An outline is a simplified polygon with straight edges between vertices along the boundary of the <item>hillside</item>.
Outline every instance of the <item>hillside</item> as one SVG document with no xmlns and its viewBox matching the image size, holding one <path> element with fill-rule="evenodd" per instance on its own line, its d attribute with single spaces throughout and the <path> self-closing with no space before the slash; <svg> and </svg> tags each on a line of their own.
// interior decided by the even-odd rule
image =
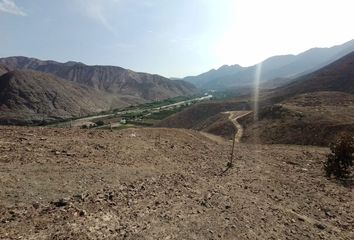
<svg viewBox="0 0 354 240">
<path fill-rule="evenodd" d="M 161 76 L 144 73 L 139 73 L 119 67 L 111 66 L 89 66 L 82 63 L 74 62 L 61 63 L 53 61 L 42 61 L 37 59 L 24 57 L 9 57 L 0 59 L 0 63 L 6 66 L 10 69 L 28 69 L 52 74 L 64 79 L 94 88 L 111 94 L 131 96 L 139 98 L 143 101 L 159 100 L 184 95 L 189 95 L 196 92 L 196 88 L 191 84 L 180 80 L 172 81 Z"/>
<path fill-rule="evenodd" d="M 328 146 L 340 132 L 345 131 L 354 133 L 354 52 L 353 52 L 313 73 L 306 75 L 295 80 L 291 83 L 275 89 L 270 92 L 265 92 L 261 94 L 261 105 L 264 106 L 260 111 L 259 122 L 254 122 L 250 116 L 242 120 L 246 129 L 243 141 L 250 142 L 273 143 L 316 145 Z"/>
<path fill-rule="evenodd" d="M 5 66 L 1 65 L 0 66 L 0 76 L 6 73 L 7 71 L 8 73 L 8 70 Z"/>
<path fill-rule="evenodd" d="M 7 238 L 42 239 L 189 239 L 256 239 L 257 235 L 264 239 L 353 239 L 353 216 L 352 193 L 347 188 L 325 178 L 321 168 L 328 152 L 325 148 L 290 146 L 268 146 L 236 144 L 235 159 L 236 167 L 221 175 L 230 156 L 230 143 L 219 144 L 194 131 L 171 129 L 131 129 L 118 132 L 71 129 L 29 128 L 0 128 L 0 149 L 5 153 L 0 158 L 2 165 L 0 200 L 0 236 Z"/>
<path fill-rule="evenodd" d="M 208 123 L 213 124 L 213 117 L 219 119 L 217 122 L 221 121 L 222 122 L 224 121 L 222 115 L 216 116 L 220 113 L 229 111 L 240 110 L 246 110 L 250 109 L 249 101 L 229 101 L 219 102 L 214 102 L 200 103 L 192 106 L 163 120 L 157 125 L 158 127 L 181 128 L 200 130 L 207 128 Z"/>
<path fill-rule="evenodd" d="M 290 144 L 313 145 L 327 146 L 343 131 L 350 133 L 354 135 L 354 95 L 345 93 L 344 92 L 317 92 L 302 94 L 286 100 L 280 103 L 261 109 L 258 122 L 254 122 L 252 116 L 245 117 L 241 123 L 245 128 L 244 136 L 241 141 L 250 143 L 283 144 Z"/>
<path fill-rule="evenodd" d="M 24 71 L 15 70 L 7 73 L 0 77 L 0 123 L 13 124 L 25 124 L 46 122 L 59 119 L 63 119 L 82 115 L 86 115 L 108 109 L 112 106 L 127 106 L 127 103 L 116 98 L 108 98 L 106 94 L 86 86 L 75 84 L 59 78 L 52 75 L 28 70 Z"/>
<path fill-rule="evenodd" d="M 276 87 L 284 84 L 282 81 L 274 81 L 274 79 L 285 79 L 285 83 L 301 75 L 304 75 L 319 69 L 354 51 L 354 39 L 346 43 L 329 48 L 314 48 L 297 55 L 289 55 L 275 56 L 267 59 L 262 62 L 261 81 L 265 83 L 269 81 L 273 81 L 269 86 Z M 201 88 L 208 89 L 224 89 L 243 86 L 249 86 L 253 84 L 255 73 L 258 65 L 243 68 L 237 65 L 233 66 L 224 66 L 217 70 L 212 70 L 206 73 L 193 77 L 188 77 L 183 80 L 191 82 Z"/>
<path fill-rule="evenodd" d="M 324 67 L 319 70 L 312 73 L 299 78 L 295 80 L 291 83 L 276 89 L 267 97 L 272 98 L 276 101 L 277 99 L 282 100 L 299 94 L 311 92 L 322 91 L 337 91 L 349 93 L 354 93 L 354 51 L 349 54 L 334 62 Z"/>
</svg>

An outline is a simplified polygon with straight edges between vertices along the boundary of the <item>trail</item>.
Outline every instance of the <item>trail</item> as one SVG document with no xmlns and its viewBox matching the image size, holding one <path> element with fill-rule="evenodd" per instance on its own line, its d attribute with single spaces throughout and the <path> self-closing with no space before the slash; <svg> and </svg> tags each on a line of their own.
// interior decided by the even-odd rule
<svg viewBox="0 0 354 240">
<path fill-rule="evenodd" d="M 237 130 L 237 131 L 235 135 L 235 141 L 236 143 L 240 143 L 240 141 L 243 135 L 244 130 L 240 123 L 239 124 L 238 119 L 242 118 L 243 117 L 253 112 L 251 111 L 228 111 L 230 112 L 225 112 L 229 114 L 229 118 L 232 123 L 233 123 Z"/>
</svg>

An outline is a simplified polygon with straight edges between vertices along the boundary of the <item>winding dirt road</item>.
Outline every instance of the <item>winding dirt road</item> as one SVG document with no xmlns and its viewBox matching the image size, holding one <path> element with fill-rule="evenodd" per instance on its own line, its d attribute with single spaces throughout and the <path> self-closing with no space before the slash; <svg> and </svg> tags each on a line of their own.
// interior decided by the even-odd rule
<svg viewBox="0 0 354 240">
<path fill-rule="evenodd" d="M 243 135 L 244 130 L 243 128 L 237 120 L 253 112 L 251 111 L 230 111 L 228 112 L 230 121 L 234 124 L 237 130 L 236 134 L 235 135 L 235 142 L 238 143 L 239 143 Z"/>
</svg>

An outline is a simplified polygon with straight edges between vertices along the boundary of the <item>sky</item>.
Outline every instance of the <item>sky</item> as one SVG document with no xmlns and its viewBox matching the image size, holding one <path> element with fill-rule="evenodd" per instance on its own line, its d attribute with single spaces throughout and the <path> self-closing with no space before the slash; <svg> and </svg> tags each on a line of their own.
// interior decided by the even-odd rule
<svg viewBox="0 0 354 240">
<path fill-rule="evenodd" d="M 223 65 L 239 64 L 243 66 L 253 65 L 271 56 L 285 54 L 297 54 L 313 47 L 330 47 L 354 39 L 354 27 L 353 0 L 202 0 L 33 0 L 0 0 L 0 57 L 15 56 L 27 56 L 45 60 L 68 61 L 77 61 L 92 65 L 115 65 L 141 72 L 155 73 L 168 77 L 181 77 L 198 74 Z"/>
</svg>

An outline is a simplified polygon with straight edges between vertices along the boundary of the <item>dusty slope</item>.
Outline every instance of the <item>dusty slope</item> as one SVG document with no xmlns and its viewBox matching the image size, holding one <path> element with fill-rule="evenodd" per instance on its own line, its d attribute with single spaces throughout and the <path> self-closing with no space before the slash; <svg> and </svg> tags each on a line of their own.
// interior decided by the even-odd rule
<svg viewBox="0 0 354 240">
<path fill-rule="evenodd" d="M 236 145 L 236 169 L 232 169 L 222 176 L 220 174 L 229 158 L 230 144 L 218 144 L 193 131 L 166 129 L 132 129 L 119 132 L 78 130 L 74 129 L 8 128 L 0 127 L 0 236 L 4 239 L 211 239 L 353 239 L 353 196 L 351 191 L 324 178 L 320 168 L 328 150 L 321 148 L 286 146 Z"/>
<path fill-rule="evenodd" d="M 42 61 L 38 59 L 23 57 L 0 58 L 0 64 L 7 66 L 11 69 L 29 69 L 49 73 L 70 81 L 85 85 L 111 94 L 126 95 L 140 98 L 142 100 L 152 100 L 169 98 L 184 95 L 189 95 L 195 93 L 196 89 L 192 84 L 182 81 L 172 81 L 161 76 L 145 73 L 140 73 L 119 67 L 111 66 L 90 66 L 76 62 L 61 63 L 53 61 Z"/>
<path fill-rule="evenodd" d="M 11 123 L 15 124 L 36 123 L 58 119 L 63 119 L 76 116 L 85 115 L 110 109 L 113 106 L 127 106 L 127 103 L 118 99 L 113 100 L 108 98 L 105 94 L 89 87 L 72 83 L 56 77 L 52 75 L 33 71 L 22 71 L 16 70 L 5 74 L 0 77 L 0 123 Z"/>
<path fill-rule="evenodd" d="M 207 123 L 212 123 L 209 118 L 217 118 L 217 114 L 228 111 L 239 110 L 246 110 L 250 108 L 250 103 L 247 101 L 217 101 L 213 102 L 208 102 L 196 104 L 163 120 L 157 125 L 160 127 L 182 128 L 191 129 L 195 129 L 200 130 L 207 127 Z"/>
<path fill-rule="evenodd" d="M 354 95 L 340 92 L 317 92 L 299 95 L 272 106 L 264 108 L 260 111 L 259 119 L 258 123 L 253 121 L 253 116 L 245 117 L 241 122 L 245 127 L 245 133 L 242 141 L 249 142 L 275 143 L 292 144 L 317 145 L 328 146 L 336 137 L 340 132 L 345 131 L 354 134 Z"/>
</svg>

